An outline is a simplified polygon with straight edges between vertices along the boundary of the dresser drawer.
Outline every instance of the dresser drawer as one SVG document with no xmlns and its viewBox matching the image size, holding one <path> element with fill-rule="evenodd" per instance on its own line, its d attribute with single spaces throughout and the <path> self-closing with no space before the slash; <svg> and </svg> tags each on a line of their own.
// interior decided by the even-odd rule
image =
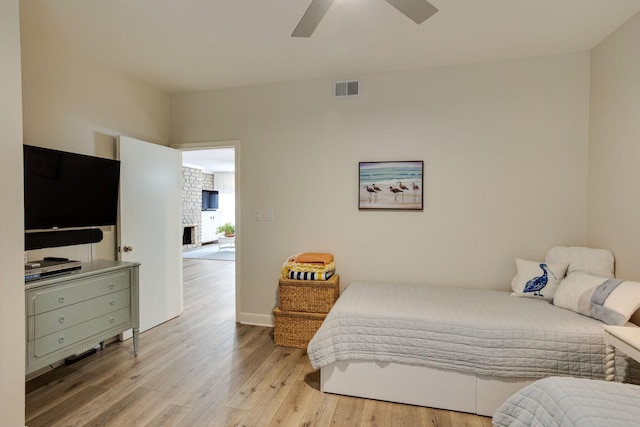
<svg viewBox="0 0 640 427">
<path fill-rule="evenodd" d="M 113 328 L 131 323 L 130 310 L 129 307 L 101 316 L 80 324 L 46 336 L 35 340 L 34 343 L 34 356 L 41 357 L 60 349 L 81 341 L 92 335 L 95 335 Z"/>
<path fill-rule="evenodd" d="M 40 338 L 58 331 L 63 330 L 103 315 L 128 307 L 130 304 L 130 294 L 129 290 L 122 290 L 109 294 L 105 295 L 55 310 L 29 317 L 28 330 L 28 339 L 31 340 Z"/>
<path fill-rule="evenodd" d="M 64 285 L 53 288 L 35 289 L 27 292 L 27 315 L 32 316 L 74 304 L 89 299 L 130 288 L 130 271 L 122 271 L 108 274 L 70 281 Z"/>
</svg>

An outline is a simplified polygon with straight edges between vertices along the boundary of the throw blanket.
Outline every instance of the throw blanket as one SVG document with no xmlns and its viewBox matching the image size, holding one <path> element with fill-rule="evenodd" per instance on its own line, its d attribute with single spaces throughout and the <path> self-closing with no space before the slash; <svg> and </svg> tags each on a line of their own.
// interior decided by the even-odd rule
<svg viewBox="0 0 640 427">
<path fill-rule="evenodd" d="M 290 256 L 284 263 L 282 267 L 281 277 L 284 278 L 294 279 L 290 275 L 291 272 L 298 273 L 315 273 L 319 277 L 327 276 L 326 279 L 306 279 L 309 280 L 326 280 L 332 276 L 335 273 L 336 267 L 334 260 L 326 264 L 320 263 L 305 263 L 295 262 L 296 256 Z"/>
<path fill-rule="evenodd" d="M 561 375 L 604 379 L 605 346 L 602 322 L 554 306 L 545 301 L 510 296 L 509 292 L 375 283 L 352 283 L 342 294 L 309 344 L 308 353 L 312 365 L 316 369 L 340 360 L 354 360 L 392 362 L 425 366 L 493 376 L 540 378 L 553 375 Z M 620 379 L 628 369 L 627 358 L 620 355 L 615 362 Z"/>
<path fill-rule="evenodd" d="M 328 264 L 334 261 L 334 258 L 332 254 L 324 253 L 303 253 L 296 256 L 294 260 L 297 263 L 311 263 Z"/>
<path fill-rule="evenodd" d="M 329 279 L 334 275 L 335 271 L 329 271 L 325 273 L 307 272 L 289 271 L 288 278 L 294 280 L 314 280 L 325 281 Z"/>
<path fill-rule="evenodd" d="M 588 426 L 627 427 L 640 425 L 640 387 L 635 385 L 582 379 L 552 377 L 537 381 L 513 395 L 498 408 L 493 418 L 493 427 L 553 427 Z"/>
</svg>

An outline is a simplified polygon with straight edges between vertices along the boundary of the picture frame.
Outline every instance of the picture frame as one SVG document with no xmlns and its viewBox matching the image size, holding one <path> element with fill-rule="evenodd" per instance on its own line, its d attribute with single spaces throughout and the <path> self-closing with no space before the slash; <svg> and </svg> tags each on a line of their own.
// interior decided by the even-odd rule
<svg viewBox="0 0 640 427">
<path fill-rule="evenodd" d="M 377 161 L 375 162 L 359 162 L 359 177 L 358 206 L 360 210 L 401 210 L 422 211 L 424 200 L 423 194 L 424 182 L 424 161 Z"/>
</svg>

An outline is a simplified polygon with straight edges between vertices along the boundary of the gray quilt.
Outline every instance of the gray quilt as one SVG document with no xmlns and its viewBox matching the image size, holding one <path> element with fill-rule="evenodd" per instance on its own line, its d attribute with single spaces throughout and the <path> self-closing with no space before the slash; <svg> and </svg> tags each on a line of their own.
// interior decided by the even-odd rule
<svg viewBox="0 0 640 427">
<path fill-rule="evenodd" d="M 356 283 L 351 284 L 340 297 L 321 327 L 308 345 L 308 352 L 311 363 L 316 369 L 339 360 L 353 360 L 394 362 L 454 370 L 484 375 L 539 378 L 555 375 L 604 379 L 605 347 L 601 322 L 554 306 L 545 301 L 511 296 L 509 292 L 373 283 Z M 626 378 L 629 370 L 626 358 L 619 354 L 616 361 L 618 379 Z"/>
<path fill-rule="evenodd" d="M 634 385 L 583 379 L 551 377 L 534 382 L 515 394 L 499 407 L 493 418 L 493 426 L 498 427 L 566 427 L 573 426 L 596 427 L 606 427 L 640 426 L 640 386 Z"/>
</svg>

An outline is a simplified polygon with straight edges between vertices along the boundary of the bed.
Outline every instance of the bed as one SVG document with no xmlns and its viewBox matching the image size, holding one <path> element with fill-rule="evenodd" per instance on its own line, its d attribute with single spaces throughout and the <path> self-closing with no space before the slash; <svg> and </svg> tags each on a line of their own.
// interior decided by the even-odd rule
<svg viewBox="0 0 640 427">
<path fill-rule="evenodd" d="M 551 305 L 543 299 L 514 297 L 511 292 L 382 283 L 354 282 L 344 291 L 309 344 L 308 353 L 312 366 L 320 371 L 322 391 L 327 392 L 473 413 L 489 416 L 512 394 L 539 379 L 551 376 L 566 376 L 590 379 L 604 379 L 605 346 L 602 321 Z M 618 352 L 616 358 L 616 381 L 638 381 L 640 370 L 637 363 Z"/>
<path fill-rule="evenodd" d="M 545 427 L 578 426 L 602 426 L 615 427 L 636 426 L 640 425 L 640 386 L 593 380 L 570 378 L 550 377 L 535 382 L 509 397 L 506 402 L 499 407 L 493 418 L 493 427 Z"/>
</svg>

